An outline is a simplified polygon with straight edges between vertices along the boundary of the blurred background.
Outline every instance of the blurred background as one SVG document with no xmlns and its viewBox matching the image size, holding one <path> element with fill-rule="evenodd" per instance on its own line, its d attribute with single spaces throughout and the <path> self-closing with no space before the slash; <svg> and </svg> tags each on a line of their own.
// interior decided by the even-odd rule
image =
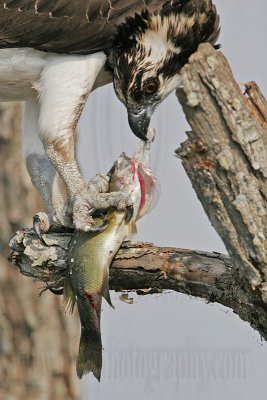
<svg viewBox="0 0 267 400">
<path fill-rule="evenodd" d="M 250 326 L 241 320 L 230 310 L 216 304 L 207 304 L 202 300 L 175 293 L 167 292 L 160 295 L 141 297 L 133 295 L 135 304 L 129 305 L 121 302 L 117 293 L 111 294 L 115 311 L 104 304 L 102 327 L 104 358 L 101 384 L 88 375 L 82 381 L 84 398 L 98 400 L 106 399 L 113 400 L 126 396 L 128 400 L 161 399 L 191 400 L 232 399 L 248 400 L 257 393 L 257 397 L 265 396 L 267 389 L 267 346 Z M 186 137 L 185 133 L 189 128 L 176 98 L 173 93 L 158 109 L 152 121 L 152 126 L 156 128 L 157 136 L 152 151 L 152 166 L 161 184 L 161 196 L 157 208 L 139 223 L 137 240 L 148 241 L 160 246 L 171 246 L 221 252 L 225 252 L 224 245 L 209 222 L 174 151 Z M 266 22 L 267 4 L 264 0 L 236 0 L 232 1 L 214 0 L 221 17 L 221 33 L 219 41 L 239 83 L 254 80 L 258 83 L 263 93 L 267 95 L 267 56 L 265 43 L 267 32 Z M 78 155 L 84 175 L 88 179 L 98 172 L 106 173 L 117 156 L 124 150 L 131 155 L 137 140 L 129 130 L 125 108 L 115 96 L 112 85 L 96 90 L 90 97 L 79 126 L 80 135 Z"/>
</svg>

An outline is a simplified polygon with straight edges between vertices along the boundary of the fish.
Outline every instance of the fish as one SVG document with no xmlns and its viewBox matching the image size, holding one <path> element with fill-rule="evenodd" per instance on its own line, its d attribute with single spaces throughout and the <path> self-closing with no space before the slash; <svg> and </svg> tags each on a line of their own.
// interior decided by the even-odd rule
<svg viewBox="0 0 267 400">
<path fill-rule="evenodd" d="M 159 190 L 158 182 L 148 165 L 150 152 L 151 140 L 145 142 L 139 142 L 133 156 L 129 158 L 124 152 L 116 160 L 108 174 L 110 178 L 109 192 L 120 191 L 131 195 L 133 206 L 125 210 L 111 209 L 103 216 L 96 216 L 96 224 L 102 227 L 100 232 L 89 232 L 75 231 L 70 244 L 64 288 L 64 308 L 72 313 L 76 301 L 81 324 L 81 332 L 79 348 L 76 364 L 77 377 L 81 379 L 86 374 L 91 372 L 100 382 L 102 366 L 102 345 L 100 324 L 101 314 L 102 297 L 113 307 L 109 292 L 109 268 L 115 255 L 121 246 L 124 240 L 131 238 L 136 232 L 136 221 L 152 210 L 157 202 Z M 154 133 L 149 136 L 153 137 Z"/>
</svg>

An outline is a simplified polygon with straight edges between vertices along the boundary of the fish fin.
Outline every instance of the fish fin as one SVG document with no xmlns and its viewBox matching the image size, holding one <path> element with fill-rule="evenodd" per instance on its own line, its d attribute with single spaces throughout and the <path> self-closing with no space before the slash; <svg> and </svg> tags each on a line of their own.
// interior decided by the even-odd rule
<svg viewBox="0 0 267 400">
<path fill-rule="evenodd" d="M 102 295 L 108 303 L 112 308 L 115 308 L 112 303 L 110 296 L 109 285 L 109 275 L 107 270 L 103 277 L 103 280 L 101 293 Z"/>
<path fill-rule="evenodd" d="M 97 335 L 95 334 L 93 335 L 83 327 L 81 329 L 81 334 L 78 357 L 77 355 L 76 368 L 77 376 L 81 379 L 86 373 L 92 372 L 95 377 L 99 382 L 101 377 L 102 361 L 102 344 L 100 331 Z"/>
<path fill-rule="evenodd" d="M 131 238 L 136 235 L 137 231 L 136 223 L 133 220 L 128 223 L 128 229 L 127 238 L 124 240 L 129 240 L 127 239 Z"/>
<path fill-rule="evenodd" d="M 73 312 L 76 301 L 74 292 L 72 286 L 69 274 L 68 272 L 65 277 L 64 283 L 63 300 L 63 308 L 65 312 L 69 312 L 71 315 Z"/>
</svg>

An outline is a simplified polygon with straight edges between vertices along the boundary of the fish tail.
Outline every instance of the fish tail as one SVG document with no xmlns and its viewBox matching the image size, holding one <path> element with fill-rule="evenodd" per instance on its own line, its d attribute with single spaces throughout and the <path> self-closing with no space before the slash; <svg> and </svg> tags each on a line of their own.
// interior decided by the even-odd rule
<svg viewBox="0 0 267 400">
<path fill-rule="evenodd" d="M 78 355 L 76 365 L 77 376 L 81 379 L 86 373 L 92 372 L 95 377 L 100 381 L 101 376 L 102 362 L 102 344 L 100 330 L 98 335 L 93 335 L 84 328 L 82 328 Z"/>
<path fill-rule="evenodd" d="M 101 307 L 102 299 L 101 293 L 93 293 L 85 292 L 83 296 L 78 295 L 77 299 L 77 303 L 81 324 L 81 335 L 78 355 L 76 365 L 77 377 L 82 378 L 86 374 L 90 372 L 100 381 L 102 364 L 102 344 L 100 326 Z"/>
</svg>

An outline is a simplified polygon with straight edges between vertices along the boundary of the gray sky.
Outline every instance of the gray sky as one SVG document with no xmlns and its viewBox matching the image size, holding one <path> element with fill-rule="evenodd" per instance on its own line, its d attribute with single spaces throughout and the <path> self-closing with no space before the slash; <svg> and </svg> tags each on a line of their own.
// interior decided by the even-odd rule
<svg viewBox="0 0 267 400">
<path fill-rule="evenodd" d="M 117 294 L 113 294 L 114 310 L 105 305 L 102 318 L 102 332 L 104 348 L 103 377 L 100 383 L 88 376 L 83 379 L 85 399 L 101 400 L 108 398 L 112 400 L 127 396 L 127 400 L 156 400 L 160 399 L 181 400 L 241 399 L 246 400 L 254 396 L 257 387 L 257 397 L 266 396 L 267 386 L 267 345 L 261 342 L 259 335 L 229 310 L 217 304 L 206 304 L 201 300 L 174 293 L 142 297 L 134 296 L 135 302 L 132 306 L 120 302 Z M 151 122 L 158 132 L 152 155 L 152 165 L 161 183 L 161 197 L 157 208 L 139 223 L 137 239 L 154 242 L 155 244 L 223 252 L 225 247 L 209 222 L 178 159 L 174 157 L 174 151 L 186 137 L 184 132 L 189 129 L 175 96 L 171 95 L 159 108 Z M 231 0 L 214 0 L 220 14 L 222 29 L 219 41 L 222 45 L 222 50 L 228 59 L 238 82 L 254 80 L 260 85 L 263 93 L 267 94 L 267 55 L 265 51 L 267 3 L 263 0 Z M 130 132 L 124 107 L 117 99 L 111 86 L 97 90 L 90 98 L 80 125 L 79 156 L 84 174 L 88 179 L 95 173 L 108 171 L 114 160 L 123 150 L 131 153 L 137 140 Z"/>
</svg>

